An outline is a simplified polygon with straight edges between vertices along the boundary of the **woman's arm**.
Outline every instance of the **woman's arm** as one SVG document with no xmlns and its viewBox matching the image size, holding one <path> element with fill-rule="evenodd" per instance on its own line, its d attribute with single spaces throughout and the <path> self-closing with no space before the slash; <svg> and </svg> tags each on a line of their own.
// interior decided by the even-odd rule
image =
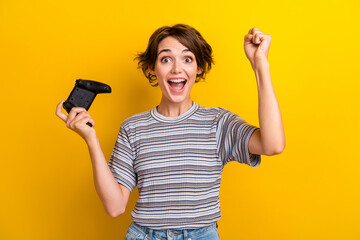
<svg viewBox="0 0 360 240">
<path fill-rule="evenodd" d="M 57 105 L 56 115 L 65 122 L 67 127 L 79 134 L 83 138 L 87 144 L 89 151 L 92 164 L 95 187 L 107 213 L 112 217 L 116 217 L 122 214 L 125 210 L 130 194 L 130 190 L 123 186 L 117 183 L 108 166 L 94 128 L 95 123 L 87 111 L 83 108 L 73 107 L 67 117 L 63 112 L 62 114 L 62 106 L 63 100 Z M 87 121 L 91 123 L 93 127 L 86 125 Z"/>
<path fill-rule="evenodd" d="M 268 61 L 258 62 L 254 68 L 254 72 L 256 76 L 258 91 L 258 109 L 260 129 L 254 132 L 249 143 L 249 152 L 254 153 L 268 155 L 280 154 L 285 149 L 285 136 L 279 105 L 274 91 L 270 74 L 270 67 Z"/>
<path fill-rule="evenodd" d="M 98 194 L 102 202 L 107 213 L 112 217 L 116 217 L 122 214 L 125 210 L 130 194 L 130 190 L 122 185 L 117 183 L 110 170 L 108 166 L 104 156 L 98 139 L 96 135 L 86 140 L 88 147 L 92 163 L 94 180 L 95 187 Z"/>
<path fill-rule="evenodd" d="M 263 33 L 256 28 L 252 28 L 245 37 L 244 45 L 246 54 L 253 68 L 256 78 L 258 90 L 258 97 L 259 109 L 258 109 L 260 129 L 255 131 L 250 139 L 249 146 L 249 152 L 257 154 L 272 155 L 281 153 L 284 149 L 286 144 L 284 130 L 279 106 L 273 87 L 270 72 L 270 66 L 267 59 L 271 40 L 271 36 Z"/>
</svg>

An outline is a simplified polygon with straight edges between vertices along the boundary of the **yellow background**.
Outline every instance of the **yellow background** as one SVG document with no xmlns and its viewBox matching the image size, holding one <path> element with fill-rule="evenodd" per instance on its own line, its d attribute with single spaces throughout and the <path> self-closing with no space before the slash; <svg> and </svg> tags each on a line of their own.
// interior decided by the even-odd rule
<svg viewBox="0 0 360 240">
<path fill-rule="evenodd" d="M 255 76 L 244 53 L 243 38 L 253 26 L 272 36 L 269 58 L 273 83 L 283 118 L 287 146 L 282 154 L 270 157 L 262 155 L 262 164 L 256 169 L 233 162 L 225 167 L 220 192 L 222 217 L 219 223 L 220 239 L 268 240 L 311 239 L 360 239 L 359 220 L 359 140 L 359 64 L 360 46 L 359 42 L 360 4 L 357 0 L 330 1 L 224 1 L 90 1 L 0 0 L 1 107 L 0 216 L 0 239 L 123 239 L 131 221 L 130 214 L 137 197 L 137 190 L 132 193 L 126 213 L 115 220 L 107 216 L 95 191 L 88 151 L 84 141 L 55 116 L 55 107 L 61 99 L 66 99 L 78 78 L 96 80 L 109 84 L 114 91 L 110 94 L 98 95 L 90 110 L 105 157 L 109 159 L 121 122 L 128 116 L 154 108 L 160 102 L 160 90 L 149 85 L 133 60 L 137 52 L 144 51 L 151 33 L 160 26 L 181 23 L 189 24 L 198 29 L 213 48 L 216 63 L 205 81 L 195 85 L 192 94 L 194 101 L 203 106 L 223 107 L 235 112 L 251 124 L 258 126 L 258 96 Z"/>
</svg>

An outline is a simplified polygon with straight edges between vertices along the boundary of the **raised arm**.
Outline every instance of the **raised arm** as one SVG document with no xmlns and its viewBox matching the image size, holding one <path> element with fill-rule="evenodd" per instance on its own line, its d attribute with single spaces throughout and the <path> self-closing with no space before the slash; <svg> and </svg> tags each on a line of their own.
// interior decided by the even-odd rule
<svg viewBox="0 0 360 240">
<path fill-rule="evenodd" d="M 271 155 L 280 154 L 284 149 L 286 144 L 285 141 L 285 135 L 280 110 L 279 106 L 273 87 L 270 72 L 270 66 L 267 58 L 271 41 L 271 36 L 263 33 L 258 28 L 252 28 L 246 36 L 245 34 L 244 46 L 246 55 L 250 62 L 254 71 L 256 78 L 258 90 L 258 102 L 259 106 L 258 110 L 260 129 L 254 132 L 250 139 L 249 146 L 249 152 L 256 154 Z"/>
<path fill-rule="evenodd" d="M 79 134 L 86 142 L 89 150 L 93 170 L 94 182 L 97 193 L 101 200 L 107 213 L 112 217 L 116 217 L 122 214 L 125 210 L 130 194 L 130 190 L 118 183 L 113 176 L 107 164 L 94 128 L 95 124 L 88 112 L 83 108 L 73 107 L 68 116 L 62 113 L 62 108 L 63 100 L 58 105 L 56 111 L 56 115 L 64 121 L 67 127 Z M 86 125 L 87 121 L 91 123 L 93 127 Z"/>
</svg>

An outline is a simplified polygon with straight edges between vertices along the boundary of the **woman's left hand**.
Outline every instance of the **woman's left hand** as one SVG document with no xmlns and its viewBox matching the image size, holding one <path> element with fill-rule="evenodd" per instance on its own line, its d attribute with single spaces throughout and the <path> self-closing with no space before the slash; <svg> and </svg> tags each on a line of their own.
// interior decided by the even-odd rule
<svg viewBox="0 0 360 240">
<path fill-rule="evenodd" d="M 254 28 L 250 29 L 247 35 L 245 35 L 244 40 L 244 45 L 245 53 L 247 57 L 251 63 L 252 67 L 254 68 L 258 62 L 265 61 L 263 60 L 267 61 L 270 46 L 271 40 L 272 39 L 271 35 L 265 34 L 258 29 L 254 27 Z"/>
</svg>

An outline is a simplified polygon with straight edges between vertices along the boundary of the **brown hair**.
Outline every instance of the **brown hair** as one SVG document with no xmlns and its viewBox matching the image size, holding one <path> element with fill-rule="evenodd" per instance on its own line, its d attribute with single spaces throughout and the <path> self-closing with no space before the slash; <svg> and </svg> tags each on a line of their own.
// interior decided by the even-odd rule
<svg viewBox="0 0 360 240">
<path fill-rule="evenodd" d="M 188 25 L 182 24 L 177 24 L 172 26 L 164 26 L 157 29 L 151 36 L 148 43 L 147 49 L 142 53 L 137 54 L 134 60 L 138 60 L 138 68 L 141 69 L 152 86 L 158 86 L 158 84 L 156 76 L 151 74 L 148 69 L 154 70 L 157 57 L 158 47 L 160 42 L 167 37 L 171 36 L 176 38 L 179 42 L 190 50 L 195 56 L 198 68 L 202 69 L 202 73 L 197 75 L 195 82 L 199 82 L 201 79 L 205 79 L 206 74 L 209 72 L 214 62 L 212 55 L 212 50 L 211 46 L 207 43 L 198 31 L 192 27 Z"/>
</svg>

